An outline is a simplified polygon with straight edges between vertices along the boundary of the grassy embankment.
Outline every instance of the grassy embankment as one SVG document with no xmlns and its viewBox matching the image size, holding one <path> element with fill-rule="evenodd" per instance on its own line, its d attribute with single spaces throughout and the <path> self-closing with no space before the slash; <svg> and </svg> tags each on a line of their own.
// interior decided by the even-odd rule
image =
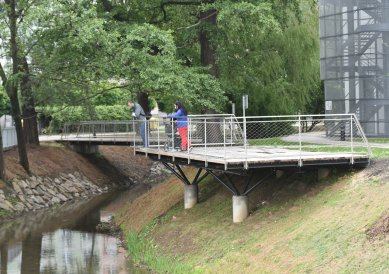
<svg viewBox="0 0 389 274">
<path fill-rule="evenodd" d="M 389 261 L 388 236 L 383 235 L 375 237 L 369 236 L 369 229 L 384 216 L 388 215 L 389 171 L 385 172 L 388 161 L 381 159 L 367 170 L 357 172 L 335 171 L 331 177 L 320 182 L 316 182 L 316 173 L 293 174 L 288 172 L 283 178 L 269 180 L 257 189 L 249 198 L 252 210 L 249 218 L 240 224 L 232 224 L 231 194 L 209 178 L 200 184 L 200 202 L 193 209 L 183 210 L 183 185 L 174 178 L 157 186 L 131 204 L 127 205 L 117 219 L 127 236 L 129 251 L 135 261 L 146 264 L 159 273 L 302 273 L 306 272 L 319 273 L 383 273 L 389 270 Z M 389 151 L 381 150 L 380 155 L 387 155 Z"/>
</svg>

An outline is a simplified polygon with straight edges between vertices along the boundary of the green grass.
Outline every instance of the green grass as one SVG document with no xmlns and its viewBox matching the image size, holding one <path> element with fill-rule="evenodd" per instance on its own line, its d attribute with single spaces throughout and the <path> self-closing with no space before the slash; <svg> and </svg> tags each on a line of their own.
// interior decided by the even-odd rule
<svg viewBox="0 0 389 274">
<path fill-rule="evenodd" d="M 368 142 L 375 143 L 382 143 L 384 144 L 389 143 L 389 138 L 368 138 Z"/>
<path fill-rule="evenodd" d="M 3 209 L 0 209 L 0 218 L 5 217 L 9 215 L 9 212 Z"/>
<path fill-rule="evenodd" d="M 342 147 L 338 146 L 336 147 L 329 145 L 318 144 L 310 143 L 302 143 L 302 150 L 306 151 L 315 152 L 328 152 L 339 153 L 343 152 L 347 153 L 351 152 L 351 147 Z M 283 146 L 287 147 L 293 146 L 298 147 L 300 143 L 296 142 L 288 142 L 284 141 L 278 137 L 273 138 L 259 139 L 253 139 L 249 140 L 249 145 L 256 145 Z M 372 153 L 372 158 L 384 158 L 389 157 L 389 149 L 372 147 L 371 149 Z M 353 149 L 354 153 L 367 153 L 367 148 L 361 148 L 357 147 Z M 374 142 L 389 143 L 389 138 L 387 139 L 369 139 L 370 142 Z"/>
<path fill-rule="evenodd" d="M 298 184 L 285 183 L 286 178 L 272 182 L 273 187 L 283 183 L 284 186 L 264 195 L 264 190 L 259 190 L 250 197 L 251 205 L 262 195 L 258 202 L 265 201 L 241 224 L 232 224 L 231 195 L 223 187 L 189 210 L 184 210 L 178 206 L 157 221 L 144 228 L 141 234 L 130 235 L 128 239 L 130 254 L 141 254 L 133 256 L 138 260 L 148 264 L 158 273 L 310 273 L 383 273 L 389 269 L 387 241 L 383 238 L 369 239 L 366 234 L 367 229 L 378 220 L 387 209 L 387 193 L 389 193 L 389 183 L 377 177 L 359 181 L 356 175 L 336 175 L 325 182 L 315 183 L 312 176 L 303 175 L 313 181 L 305 183 L 309 188 L 305 191 L 298 191 Z M 187 239 L 187 245 L 191 247 L 182 252 L 182 243 L 181 239 Z M 161 239 L 168 239 L 169 245 L 161 246 Z M 206 182 L 205 188 L 212 183 Z"/>
<path fill-rule="evenodd" d="M 177 262 L 176 258 L 165 256 L 158 254 L 158 250 L 152 240 L 148 239 L 148 234 L 152 231 L 156 224 L 155 221 L 144 227 L 141 233 L 129 232 L 127 236 L 127 241 L 128 251 L 133 261 L 147 266 L 157 273 L 192 273 L 192 267 L 183 263 Z"/>
<path fill-rule="evenodd" d="M 378 158 L 376 159 L 383 158 L 388 158 L 389 156 L 389 149 L 379 148 L 373 148 L 375 147 L 371 148 L 372 154 L 372 158 Z"/>
</svg>

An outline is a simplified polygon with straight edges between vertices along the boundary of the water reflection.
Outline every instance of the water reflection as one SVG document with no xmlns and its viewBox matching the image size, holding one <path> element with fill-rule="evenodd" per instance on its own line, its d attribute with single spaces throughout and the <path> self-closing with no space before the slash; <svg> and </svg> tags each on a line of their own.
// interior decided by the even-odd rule
<svg viewBox="0 0 389 274">
<path fill-rule="evenodd" d="M 96 232 L 96 225 L 101 221 L 107 220 L 113 213 L 108 209 L 120 201 L 129 201 L 128 193 L 116 194 L 110 194 L 70 204 L 53 210 L 37 212 L 11 222 L 0 224 L 0 274 L 26 274 L 45 273 L 49 274 L 56 273 L 62 274 L 95 273 L 116 273 L 121 274 L 134 272 L 128 269 L 125 258 L 125 250 L 121 247 L 118 238 Z M 129 196 L 134 196 L 133 190 Z"/>
<path fill-rule="evenodd" d="M 124 259 L 120 260 L 120 255 L 124 255 L 122 250 L 120 250 L 118 241 L 116 238 L 101 234 L 82 232 L 61 229 L 51 233 L 45 233 L 42 237 L 30 238 L 24 240 L 22 244 L 18 243 L 1 249 L 1 267 L 1 273 L 22 273 L 24 274 L 31 273 L 128 273 Z"/>
</svg>

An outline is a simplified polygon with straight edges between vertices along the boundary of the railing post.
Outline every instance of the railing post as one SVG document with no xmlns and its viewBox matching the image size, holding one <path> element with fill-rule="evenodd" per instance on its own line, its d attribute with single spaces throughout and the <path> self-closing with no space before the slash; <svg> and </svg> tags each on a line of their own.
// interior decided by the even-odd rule
<svg viewBox="0 0 389 274">
<path fill-rule="evenodd" d="M 192 118 L 190 117 L 188 117 L 189 121 L 188 125 L 189 125 L 188 129 L 189 139 L 188 139 L 191 146 L 192 146 Z"/>
<path fill-rule="evenodd" d="M 171 132 L 172 130 L 171 134 L 172 138 L 171 136 L 172 140 L 172 150 L 174 153 L 175 149 L 175 135 L 174 122 L 173 118 L 169 118 L 171 119 Z"/>
<path fill-rule="evenodd" d="M 133 147 L 134 155 L 136 155 L 136 133 L 135 124 L 135 120 L 134 118 L 132 119 L 133 125 L 132 131 L 133 133 Z"/>
<path fill-rule="evenodd" d="M 223 118 L 223 136 L 224 142 L 223 140 L 224 151 L 224 155 L 225 169 L 227 169 L 226 166 L 226 127 L 225 118 Z"/>
<path fill-rule="evenodd" d="M 145 117 L 145 142 L 144 147 L 148 148 L 150 145 L 150 132 L 149 125 L 150 127 L 149 121 L 151 120 L 147 120 Z M 147 153 L 146 151 L 146 155 L 147 157 Z"/>
<path fill-rule="evenodd" d="M 244 116 L 244 140 L 245 156 L 245 167 L 243 168 L 248 169 L 248 159 L 247 142 L 247 135 L 246 120 L 246 116 Z"/>
<path fill-rule="evenodd" d="M 351 164 L 354 164 L 354 149 L 353 144 L 354 146 L 353 141 L 353 117 L 354 116 L 350 115 L 350 137 L 351 153 Z"/>
<path fill-rule="evenodd" d="M 230 138 L 231 142 L 230 144 L 232 147 L 233 143 L 233 118 L 231 115 L 230 120 L 230 125 L 231 133 L 230 137 L 231 139 Z"/>
<path fill-rule="evenodd" d="M 113 122 L 113 128 L 114 142 L 116 141 L 116 124 L 117 123 Z M 103 132 L 104 136 L 105 134 L 105 129 Z"/>
<path fill-rule="evenodd" d="M 160 118 L 158 114 L 157 121 L 157 137 L 158 153 L 158 159 L 162 158 L 161 157 L 160 152 Z"/>
<path fill-rule="evenodd" d="M 207 147 L 207 118 L 205 118 L 204 121 L 204 139 L 205 153 L 206 157 L 205 161 L 205 165 L 206 167 L 208 166 L 208 162 Z"/>
<path fill-rule="evenodd" d="M 303 163 L 302 165 L 302 141 L 301 130 L 302 132 L 301 125 L 301 116 L 299 113 L 298 117 L 298 121 L 299 137 L 299 163 L 299 167 L 302 167 Z"/>
<path fill-rule="evenodd" d="M 191 121 L 190 117 L 187 117 L 188 121 L 188 123 L 187 128 L 188 126 L 187 135 L 187 148 L 186 146 L 188 157 L 188 164 L 190 164 L 190 146 L 192 145 L 191 140 Z"/>
</svg>

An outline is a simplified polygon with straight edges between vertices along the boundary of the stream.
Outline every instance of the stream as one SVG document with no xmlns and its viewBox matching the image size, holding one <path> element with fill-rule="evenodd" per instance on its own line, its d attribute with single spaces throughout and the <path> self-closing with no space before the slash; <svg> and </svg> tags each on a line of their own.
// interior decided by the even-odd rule
<svg viewBox="0 0 389 274">
<path fill-rule="evenodd" d="M 54 274 L 75 274 L 100 273 L 104 274 L 147 273 L 146 271 L 131 266 L 125 256 L 127 251 L 122 247 L 120 239 L 114 236 L 98 232 L 96 228 L 97 224 L 108 224 L 115 210 L 124 203 L 134 199 L 149 188 L 145 185 L 138 185 L 128 190 L 118 192 L 103 194 L 99 196 L 87 199 L 82 199 L 50 209 L 30 212 L 19 218 L 0 224 L 0 274 L 33 274 L 37 273 Z"/>
</svg>

